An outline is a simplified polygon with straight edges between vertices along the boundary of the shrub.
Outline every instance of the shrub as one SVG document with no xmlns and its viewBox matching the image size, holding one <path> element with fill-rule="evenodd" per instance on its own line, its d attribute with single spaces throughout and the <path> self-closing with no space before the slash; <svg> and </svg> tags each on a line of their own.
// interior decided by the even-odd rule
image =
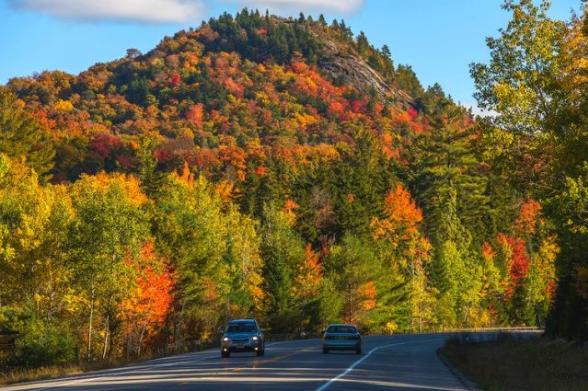
<svg viewBox="0 0 588 391">
<path fill-rule="evenodd" d="M 73 362 L 77 357 L 77 351 L 76 340 L 67 327 L 63 327 L 59 324 L 48 323 L 38 319 L 33 318 L 26 322 L 20 337 L 16 341 L 15 353 L 12 360 L 13 365 L 28 367 L 36 367 L 44 365 L 60 365 Z"/>
</svg>

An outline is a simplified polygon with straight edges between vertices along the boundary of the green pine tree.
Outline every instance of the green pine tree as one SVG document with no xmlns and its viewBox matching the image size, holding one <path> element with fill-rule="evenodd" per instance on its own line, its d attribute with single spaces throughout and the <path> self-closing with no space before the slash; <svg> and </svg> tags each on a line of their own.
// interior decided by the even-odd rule
<svg viewBox="0 0 588 391">
<path fill-rule="evenodd" d="M 300 237 L 292 230 L 288 217 L 276 204 L 265 205 L 261 233 L 261 254 L 265 262 L 263 271 L 264 289 L 267 295 L 266 311 L 270 328 L 273 332 L 292 332 L 298 327 L 294 303 L 292 292 L 293 276 L 298 267 L 304 259 L 304 244 Z"/>
<path fill-rule="evenodd" d="M 447 210 L 447 203 L 455 201 L 456 215 L 465 229 L 476 234 L 472 237 L 474 244 L 479 244 L 486 236 L 488 222 L 485 217 L 489 215 L 489 198 L 487 194 L 487 177 L 480 170 L 480 162 L 473 148 L 473 139 L 475 135 L 475 129 L 471 127 L 464 127 L 464 122 L 468 121 L 463 109 L 455 106 L 450 106 L 445 111 L 445 115 L 436 118 L 447 117 L 443 120 L 439 118 L 432 132 L 418 137 L 413 147 L 414 154 L 409 166 L 408 181 L 419 206 L 424 210 L 426 218 L 425 227 L 429 237 L 440 237 L 438 231 L 445 228 L 443 220 Z"/>
</svg>

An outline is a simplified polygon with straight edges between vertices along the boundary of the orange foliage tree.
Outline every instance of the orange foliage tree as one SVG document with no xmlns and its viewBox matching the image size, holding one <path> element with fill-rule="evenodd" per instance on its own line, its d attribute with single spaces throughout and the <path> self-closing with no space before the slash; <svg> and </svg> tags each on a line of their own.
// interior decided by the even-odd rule
<svg viewBox="0 0 588 391">
<path fill-rule="evenodd" d="M 323 275 L 323 272 L 318 253 L 313 250 L 311 245 L 307 244 L 305 247 L 305 257 L 299 268 L 297 276 L 296 275 L 293 291 L 296 296 L 308 299 L 314 297 L 318 292 Z"/>
<path fill-rule="evenodd" d="M 125 320 L 125 327 L 127 356 L 133 351 L 136 355 L 140 356 L 144 346 L 157 337 L 161 331 L 169 313 L 173 299 L 172 291 L 174 284 L 174 277 L 165 259 L 155 252 L 154 242 L 150 240 L 145 243 L 137 260 L 133 265 L 135 272 L 135 278 L 134 287 L 129 296 L 121 304 L 121 311 Z"/>
</svg>

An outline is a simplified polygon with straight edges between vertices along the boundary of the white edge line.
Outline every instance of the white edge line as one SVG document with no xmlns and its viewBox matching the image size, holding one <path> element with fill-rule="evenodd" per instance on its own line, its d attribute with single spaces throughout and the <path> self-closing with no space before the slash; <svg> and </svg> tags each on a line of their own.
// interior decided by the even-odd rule
<svg viewBox="0 0 588 391">
<path fill-rule="evenodd" d="M 355 362 L 344 371 L 321 386 L 314 391 L 323 391 L 329 388 L 331 385 L 347 375 L 356 367 L 364 361 L 368 359 L 373 353 L 379 350 L 396 346 L 414 343 L 421 343 L 433 341 L 439 339 L 437 338 L 431 339 L 419 341 L 409 341 L 390 344 L 379 346 L 372 349 L 364 356 Z"/>
<path fill-rule="evenodd" d="M 116 372 L 123 372 L 126 370 L 133 370 L 135 366 L 140 366 L 141 364 L 136 365 L 134 364 L 130 364 L 132 365 L 87 372 L 90 373 L 94 373 L 100 376 L 89 378 L 85 377 L 69 379 L 65 379 L 61 381 L 58 379 L 49 379 L 49 381 L 56 380 L 55 384 L 50 384 L 43 386 L 40 388 L 33 388 L 37 391 L 42 391 L 57 388 L 74 386 L 78 384 L 94 381 L 104 376 L 108 376 L 112 372 L 118 375 Z M 196 353 L 202 353 L 201 355 L 197 355 L 196 359 L 190 361 L 191 363 L 204 361 L 210 358 L 216 357 L 217 353 L 213 351 L 216 348 L 212 348 Z M 150 370 L 160 367 L 165 367 L 171 364 L 176 365 L 178 364 L 173 362 L 171 363 L 161 363 L 163 364 L 154 363 L 150 366 L 146 366 L 145 369 Z M 296 340 L 292 341 L 279 341 L 268 343 L 266 347 L 292 342 L 296 342 Z M 177 355 L 180 356 L 187 356 L 191 353 Z M 169 358 L 175 356 L 168 356 L 162 358 Z M 39 381 L 40 385 L 43 384 L 43 381 Z M 149 361 L 142 363 L 143 364 L 147 364 Z M 76 376 L 83 376 L 83 373 Z M 154 359 L 156 362 L 158 359 Z"/>
</svg>

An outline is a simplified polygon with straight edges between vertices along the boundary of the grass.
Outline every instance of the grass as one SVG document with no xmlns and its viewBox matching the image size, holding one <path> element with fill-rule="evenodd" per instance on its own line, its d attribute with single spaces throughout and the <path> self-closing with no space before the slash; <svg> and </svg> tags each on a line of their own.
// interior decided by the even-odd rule
<svg viewBox="0 0 588 391">
<path fill-rule="evenodd" d="M 70 376 L 79 374 L 85 372 L 80 366 L 72 366 L 62 367 L 52 366 L 50 367 L 44 367 L 29 369 L 17 369 L 4 372 L 0 372 L 0 384 L 9 384 L 29 381 L 49 379 L 64 376 Z"/>
<path fill-rule="evenodd" d="M 182 353 L 182 350 L 177 352 L 173 352 L 167 355 L 154 355 L 146 354 L 139 358 L 125 359 L 113 359 L 105 361 L 83 362 L 76 364 L 46 366 L 35 368 L 16 368 L 8 369 L 0 365 L 0 385 L 4 385 L 31 381 L 44 380 L 68 376 L 72 376 L 81 374 L 85 372 L 121 367 L 126 365 L 135 364 L 156 358 Z M 216 346 L 216 343 L 212 343 L 204 343 L 197 346 L 198 351 Z"/>
<path fill-rule="evenodd" d="M 463 373 L 474 381 L 478 386 L 487 391 L 588 391 L 588 347 L 560 340 L 551 340 L 540 338 L 521 340 L 505 337 L 501 337 L 495 342 L 465 342 L 455 339 L 448 342 L 441 350 L 441 354 Z"/>
<path fill-rule="evenodd" d="M 0 385 L 32 381 L 52 379 L 67 376 L 72 376 L 81 374 L 85 372 L 120 367 L 129 364 L 145 361 L 150 358 L 144 358 L 126 361 L 117 360 L 65 365 L 61 366 L 46 366 L 35 368 L 19 368 L 4 370 L 0 369 Z"/>
</svg>

